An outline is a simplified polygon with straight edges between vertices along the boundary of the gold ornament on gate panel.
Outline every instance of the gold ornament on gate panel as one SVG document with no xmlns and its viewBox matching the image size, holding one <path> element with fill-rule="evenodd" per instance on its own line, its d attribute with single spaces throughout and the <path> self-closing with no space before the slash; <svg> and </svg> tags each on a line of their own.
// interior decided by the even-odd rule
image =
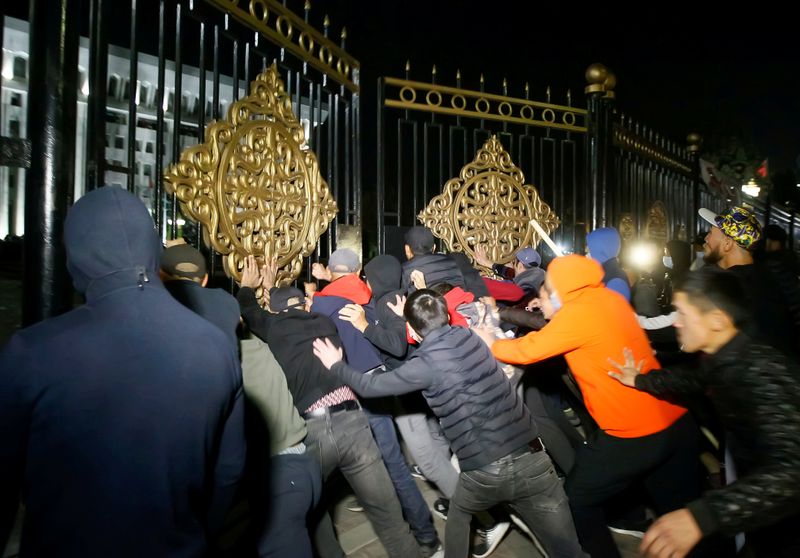
<svg viewBox="0 0 800 558">
<path fill-rule="evenodd" d="M 337 206 L 320 172 L 316 155 L 306 146 L 303 128 L 293 112 L 291 102 L 273 64 L 250 84 L 250 95 L 232 104 L 225 120 L 212 122 L 206 129 L 204 143 L 184 150 L 178 163 L 170 166 L 165 173 L 166 190 L 177 195 L 183 214 L 202 223 L 205 241 L 222 255 L 226 274 L 240 281 L 244 257 L 254 255 L 277 259 L 279 269 L 275 284 L 285 286 L 300 274 L 303 258 L 309 255 L 337 212 Z"/>
<path fill-rule="evenodd" d="M 543 201 L 534 187 L 526 184 L 523 173 L 513 162 L 496 136 L 492 136 L 477 153 L 475 159 L 462 168 L 459 176 L 448 181 L 444 186 L 442 193 L 433 198 L 425 209 L 419 213 L 418 219 L 446 244 L 449 251 L 464 252 L 474 261 L 474 248 L 478 245 L 486 245 L 489 256 L 494 262 L 503 263 L 511 261 L 519 248 L 538 245 L 541 239 L 530 224 L 532 218 L 536 219 L 549 236 L 561 223 L 554 211 Z"/>
<path fill-rule="evenodd" d="M 645 232 L 645 237 L 662 245 L 667 241 L 669 226 L 669 221 L 665 204 L 659 200 L 655 200 L 652 204 L 648 211 Z"/>
</svg>

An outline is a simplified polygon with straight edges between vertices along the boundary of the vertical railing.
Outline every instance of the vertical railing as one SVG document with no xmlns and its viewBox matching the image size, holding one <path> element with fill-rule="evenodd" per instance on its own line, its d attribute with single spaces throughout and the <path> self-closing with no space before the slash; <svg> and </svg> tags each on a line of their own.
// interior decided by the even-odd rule
<svg viewBox="0 0 800 558">
<path fill-rule="evenodd" d="M 28 32 L 31 39 L 27 104 L 29 140 L 1 138 L 0 164 L 28 169 L 25 206 L 26 278 L 25 320 L 27 324 L 62 310 L 72 284 L 63 270 L 62 228 L 65 210 L 74 195 L 115 183 L 141 196 L 149 204 L 156 227 L 164 240 L 178 236 L 184 219 L 174 198 L 165 194 L 162 178 L 166 165 L 177 160 L 188 143 L 203 141 L 207 121 L 224 117 L 227 107 L 249 89 L 250 79 L 280 57 L 281 77 L 293 93 L 298 118 L 309 118 L 308 146 L 317 152 L 322 175 L 327 178 L 341 208 L 336 222 L 360 228 L 362 220 L 360 122 L 358 62 L 344 51 L 346 31 L 342 31 L 341 42 L 331 42 L 310 26 L 308 3 L 304 22 L 278 0 L 264 0 L 256 7 L 267 8 L 262 17 L 253 17 L 245 0 L 161 0 L 157 2 L 89 0 L 86 16 L 72 0 L 57 0 L 57 5 L 33 0 Z M 88 89 L 85 121 L 76 126 L 78 54 L 84 48 Z M 320 240 L 326 254 L 334 248 L 335 231 Z M 188 240 L 203 249 L 201 227 L 196 226 Z M 86 125 L 85 149 L 76 143 L 83 138 L 74 131 Z M 90 32 L 84 47 L 79 46 L 81 26 Z M 222 268 L 211 250 L 212 275 Z M 145 40 L 144 24 L 153 29 L 152 40 Z M 56 179 L 70 188 L 57 188 Z"/>
<path fill-rule="evenodd" d="M 613 136 L 613 120 L 615 76 L 601 64 L 594 64 L 586 70 L 587 85 L 585 91 L 587 95 L 587 139 L 586 162 L 587 180 L 591 193 L 591 229 L 608 226 L 615 216 L 610 215 L 614 197 L 613 180 L 614 171 L 612 146 Z"/>
<path fill-rule="evenodd" d="M 55 3 L 43 0 L 31 0 L 30 12 L 29 51 L 28 135 L 31 147 L 31 167 L 26 176 L 25 199 L 25 219 L 22 316 L 23 327 L 63 312 L 71 307 L 70 282 L 66 267 L 66 256 L 63 240 L 63 226 L 74 180 L 75 164 L 75 143 L 73 139 L 76 127 L 79 27 L 77 1 L 59 0 Z"/>
</svg>

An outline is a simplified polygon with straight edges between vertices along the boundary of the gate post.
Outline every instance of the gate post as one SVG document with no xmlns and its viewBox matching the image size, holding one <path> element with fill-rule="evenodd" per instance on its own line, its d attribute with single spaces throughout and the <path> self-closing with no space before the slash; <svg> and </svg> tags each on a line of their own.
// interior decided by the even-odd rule
<svg viewBox="0 0 800 558">
<path fill-rule="evenodd" d="M 26 175 L 23 292 L 23 326 L 60 314 L 71 306 L 71 281 L 66 269 L 66 256 L 63 241 L 63 225 L 74 184 L 79 30 L 78 23 L 79 7 L 74 0 L 31 0 L 29 16 L 29 84 L 27 121 L 31 150 L 31 165 Z"/>
<path fill-rule="evenodd" d="M 692 196 L 691 215 L 689 221 L 692 230 L 690 241 L 698 234 L 698 211 L 700 207 L 700 189 L 701 173 L 700 169 L 699 156 L 702 143 L 702 137 L 697 133 L 694 132 L 687 135 L 687 146 L 692 164 Z"/>
<path fill-rule="evenodd" d="M 620 194 L 614 181 L 613 146 L 613 122 L 615 76 L 603 64 L 595 63 L 587 68 L 585 75 L 588 84 L 585 89 L 587 96 L 587 136 L 588 144 L 586 152 L 587 160 L 586 168 L 588 173 L 587 182 L 591 189 L 590 199 L 592 204 L 591 219 L 591 228 L 606 227 L 614 221 L 611 212 L 613 196 Z"/>
</svg>

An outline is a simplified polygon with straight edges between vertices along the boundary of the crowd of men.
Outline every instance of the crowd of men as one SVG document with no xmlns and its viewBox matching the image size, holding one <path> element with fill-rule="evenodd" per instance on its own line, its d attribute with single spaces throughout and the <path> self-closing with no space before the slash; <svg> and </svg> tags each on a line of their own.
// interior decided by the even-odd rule
<svg viewBox="0 0 800 558">
<path fill-rule="evenodd" d="M 389 557 L 488 557 L 514 523 L 550 557 L 619 557 L 611 530 L 630 523 L 644 526 L 640 550 L 645 556 L 800 556 L 800 290 L 797 267 L 779 232 L 762 227 L 751 210 L 737 206 L 721 214 L 700 210 L 711 228 L 704 240 L 702 265 L 686 243 L 669 242 L 656 297 L 647 281 L 632 281 L 619 257 L 622 242 L 613 227 L 590 232 L 587 253 L 556 257 L 545 266 L 536 247 L 522 247 L 508 268 L 493 262 L 486 247 L 475 247 L 475 266 L 465 255 L 437 253 L 431 230 L 413 226 L 405 236 L 405 261 L 383 254 L 363 265 L 356 253 L 341 247 L 311 269 L 315 282 L 276 287 L 276 262 L 246 258 L 235 298 L 223 290 L 208 288 L 205 257 L 190 245 L 161 246 L 148 211 L 135 195 L 107 186 L 83 196 L 70 210 L 64 227 L 69 271 L 85 304 L 16 333 L 0 354 L 0 479 L 0 544 L 7 540 L 21 503 L 24 511 L 20 556 L 237 556 L 338 558 L 344 556 L 331 516 L 335 478 L 346 480 Z M 441 495 L 430 509 L 422 496 L 407 456 Z M 231 535 L 230 522 L 245 514 L 247 529 Z M 444 533 L 436 531 L 433 513 L 446 520 Z"/>
</svg>

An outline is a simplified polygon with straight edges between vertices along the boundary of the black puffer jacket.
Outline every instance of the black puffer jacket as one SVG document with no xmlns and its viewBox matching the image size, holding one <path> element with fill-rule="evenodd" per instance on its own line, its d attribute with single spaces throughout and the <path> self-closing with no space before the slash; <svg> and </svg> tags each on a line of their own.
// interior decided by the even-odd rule
<svg viewBox="0 0 800 558">
<path fill-rule="evenodd" d="M 704 534 L 719 531 L 727 535 L 745 531 L 751 544 L 757 542 L 766 527 L 777 524 L 795 525 L 794 529 L 777 529 L 769 535 L 770 546 L 774 545 L 775 537 L 786 537 L 786 544 L 800 543 L 800 535 L 796 528 L 800 523 L 800 367 L 774 348 L 754 343 L 745 334 L 739 334 L 714 355 L 704 358 L 699 368 L 655 371 L 636 377 L 636 387 L 655 395 L 707 393 L 727 433 L 728 446 L 737 470 L 738 480 L 725 488 L 710 491 L 688 506 Z"/>
<path fill-rule="evenodd" d="M 365 375 L 357 373 L 343 362 L 335 363 L 331 370 L 363 397 L 376 397 L 405 394 L 420 390 L 439 420 L 445 435 L 458 458 L 462 472 L 482 467 L 524 446 L 538 435 L 538 429 L 529 412 L 486 345 L 477 335 L 465 328 L 445 326 L 428 334 L 423 340 L 418 350 L 399 368 L 382 374 Z"/>
</svg>

